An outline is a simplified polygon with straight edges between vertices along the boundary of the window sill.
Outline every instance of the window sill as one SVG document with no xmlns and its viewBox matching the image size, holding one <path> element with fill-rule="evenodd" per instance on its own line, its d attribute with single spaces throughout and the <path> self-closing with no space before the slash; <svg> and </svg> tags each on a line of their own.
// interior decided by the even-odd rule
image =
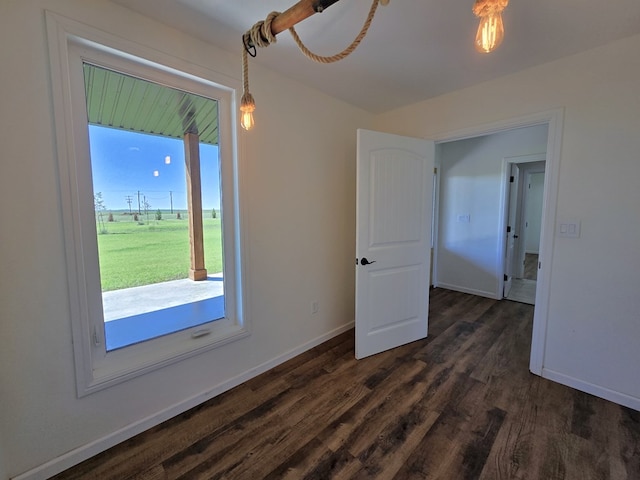
<svg viewBox="0 0 640 480">
<path fill-rule="evenodd" d="M 247 337 L 250 333 L 246 327 L 233 322 L 226 317 L 197 327 L 188 329 L 107 353 L 103 358 L 95 360 L 90 382 L 78 392 L 79 396 L 84 396 L 177 362 Z M 209 329 L 209 333 L 203 336 L 193 335 L 203 329 Z"/>
</svg>

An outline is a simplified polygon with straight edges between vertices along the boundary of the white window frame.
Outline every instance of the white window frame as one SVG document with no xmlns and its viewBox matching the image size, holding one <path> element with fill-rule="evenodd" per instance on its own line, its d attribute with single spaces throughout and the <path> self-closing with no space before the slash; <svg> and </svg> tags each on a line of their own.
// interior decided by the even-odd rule
<svg viewBox="0 0 640 480">
<path fill-rule="evenodd" d="M 78 397 L 83 396 L 249 335 L 249 324 L 244 314 L 239 189 L 236 106 L 237 102 L 237 81 L 206 69 L 110 35 L 69 19 L 47 12 L 46 20 L 49 40 L 61 194 L 61 204 L 65 235 L 65 244 L 77 389 Z M 219 103 L 219 142 L 223 219 L 225 318 L 205 324 L 211 333 L 201 337 L 202 325 L 112 351 L 106 352 L 96 231 L 84 81 L 82 65 L 85 61 L 156 83 L 214 99 Z"/>
</svg>

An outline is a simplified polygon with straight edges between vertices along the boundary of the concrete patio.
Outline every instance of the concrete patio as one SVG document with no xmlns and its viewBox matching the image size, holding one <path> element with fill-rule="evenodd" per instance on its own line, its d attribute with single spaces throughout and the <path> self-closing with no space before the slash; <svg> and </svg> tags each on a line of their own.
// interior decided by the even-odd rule
<svg viewBox="0 0 640 480">
<path fill-rule="evenodd" d="M 188 279 L 183 279 L 136 287 L 106 292 L 103 293 L 104 322 L 106 322 L 132 316 L 207 299 L 224 295 L 223 287 L 224 285 L 222 272 L 208 275 L 207 280 L 195 281 Z"/>
<path fill-rule="evenodd" d="M 103 293 L 106 346 L 107 351 L 120 348 L 219 319 L 224 317 L 224 285 L 222 273 L 208 275 L 207 280 L 197 281 L 183 279 Z"/>
</svg>

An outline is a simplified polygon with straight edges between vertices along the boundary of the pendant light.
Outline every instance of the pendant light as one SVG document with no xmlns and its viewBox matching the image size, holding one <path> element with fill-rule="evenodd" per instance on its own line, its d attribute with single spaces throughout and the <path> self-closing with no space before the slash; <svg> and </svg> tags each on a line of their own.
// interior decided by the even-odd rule
<svg viewBox="0 0 640 480">
<path fill-rule="evenodd" d="M 254 98 L 249 91 L 248 66 L 248 56 L 256 57 L 256 47 L 266 47 L 276 42 L 276 34 L 288 29 L 299 48 L 306 56 L 317 63 L 328 64 L 344 59 L 355 50 L 366 35 L 373 19 L 379 4 L 386 6 L 390 0 L 373 0 L 369 13 L 361 30 L 352 43 L 340 53 L 330 56 L 321 56 L 313 53 L 305 46 L 295 30 L 294 25 L 304 19 L 316 13 L 320 13 L 340 0 L 299 0 L 296 4 L 283 13 L 277 12 L 271 12 L 264 21 L 258 22 L 242 36 L 243 46 L 242 68 L 243 82 L 243 93 L 240 104 L 241 120 L 241 126 L 246 130 L 252 129 L 255 123 L 253 116 L 256 107 Z"/>
<path fill-rule="evenodd" d="M 482 53 L 489 53 L 496 49 L 502 43 L 504 36 L 504 29 L 502 17 L 502 12 L 507 5 L 509 0 L 475 0 L 473 8 L 473 13 L 480 18 L 480 22 L 475 40 L 475 46 L 478 51 Z"/>
</svg>

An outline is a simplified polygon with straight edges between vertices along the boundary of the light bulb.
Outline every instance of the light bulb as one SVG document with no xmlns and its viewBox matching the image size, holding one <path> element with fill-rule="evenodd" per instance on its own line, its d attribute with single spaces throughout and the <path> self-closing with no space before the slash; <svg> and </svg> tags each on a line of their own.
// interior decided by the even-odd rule
<svg viewBox="0 0 640 480">
<path fill-rule="evenodd" d="M 242 111 L 241 118 L 241 125 L 245 130 L 249 130 L 253 128 L 255 122 L 254 121 L 252 110 L 245 110 L 247 111 Z"/>
<path fill-rule="evenodd" d="M 504 37 L 504 28 L 501 13 L 495 13 L 490 15 L 481 17 L 479 27 L 476 35 L 475 44 L 476 50 L 482 53 L 489 53 L 496 49 L 502 42 Z"/>
<path fill-rule="evenodd" d="M 255 102 L 253 97 L 248 91 L 248 86 L 245 86 L 244 92 L 242 96 L 240 104 L 241 118 L 241 125 L 243 129 L 247 130 L 251 130 L 254 126 L 253 112 L 255 111 Z"/>
</svg>

